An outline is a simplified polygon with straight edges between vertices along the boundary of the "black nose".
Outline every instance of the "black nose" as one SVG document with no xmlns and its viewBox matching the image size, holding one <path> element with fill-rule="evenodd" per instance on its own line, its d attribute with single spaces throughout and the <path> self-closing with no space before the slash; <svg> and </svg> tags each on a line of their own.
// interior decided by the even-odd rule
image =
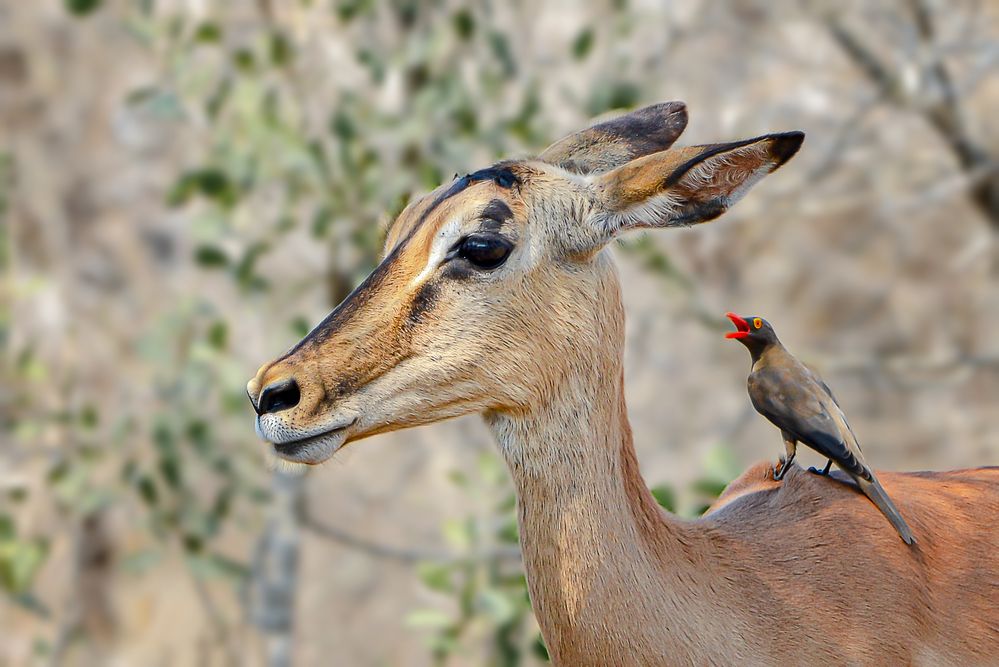
<svg viewBox="0 0 999 667">
<path fill-rule="evenodd" d="M 301 396 L 299 387 L 295 379 L 291 378 L 269 384 L 261 392 L 256 409 L 259 415 L 277 412 L 295 407 L 299 403 Z"/>
</svg>

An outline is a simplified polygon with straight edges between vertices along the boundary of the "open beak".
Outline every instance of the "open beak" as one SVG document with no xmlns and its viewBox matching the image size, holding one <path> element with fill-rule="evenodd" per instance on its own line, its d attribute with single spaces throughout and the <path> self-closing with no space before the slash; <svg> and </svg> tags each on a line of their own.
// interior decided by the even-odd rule
<svg viewBox="0 0 999 667">
<path fill-rule="evenodd" d="M 730 339 L 741 339 L 747 337 L 751 331 L 749 325 L 744 319 L 732 312 L 727 312 L 726 315 L 736 327 L 737 331 L 729 332 L 725 334 L 725 338 Z"/>
</svg>

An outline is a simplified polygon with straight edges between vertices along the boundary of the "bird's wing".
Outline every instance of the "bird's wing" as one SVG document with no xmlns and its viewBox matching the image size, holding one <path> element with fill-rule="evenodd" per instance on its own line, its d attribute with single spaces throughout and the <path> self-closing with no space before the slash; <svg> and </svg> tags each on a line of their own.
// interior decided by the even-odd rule
<svg viewBox="0 0 999 667">
<path fill-rule="evenodd" d="M 778 427 L 792 434 L 802 443 L 834 461 L 848 473 L 867 478 L 869 474 L 844 415 L 830 395 L 809 377 L 781 368 L 764 368 L 752 373 L 749 384 L 749 391 L 755 409 Z"/>
<path fill-rule="evenodd" d="M 825 382 L 825 381 L 814 372 L 809 369 L 811 375 L 817 383 L 824 391 L 828 396 L 838 407 L 839 405 L 838 401 L 833 393 L 831 389 Z"/>
<path fill-rule="evenodd" d="M 835 406 L 835 410 L 830 410 L 834 417 L 839 417 L 838 421 L 842 421 L 842 426 L 848 431 L 853 441 L 846 443 L 851 446 L 855 446 L 857 451 L 861 451 L 859 442 L 852 430 L 852 428 L 849 424 L 841 407 L 831 389 L 823 379 L 814 371 L 808 368 L 808 374 L 822 389 Z"/>
</svg>

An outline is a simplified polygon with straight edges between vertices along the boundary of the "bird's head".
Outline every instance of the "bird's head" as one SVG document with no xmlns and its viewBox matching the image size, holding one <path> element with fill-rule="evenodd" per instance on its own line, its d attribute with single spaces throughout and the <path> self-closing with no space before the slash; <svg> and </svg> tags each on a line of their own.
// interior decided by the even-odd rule
<svg viewBox="0 0 999 667">
<path fill-rule="evenodd" d="M 765 319 L 755 316 L 743 317 L 729 311 L 726 315 L 736 327 L 736 331 L 727 332 L 724 337 L 738 340 L 755 354 L 761 352 L 768 347 L 779 342 L 773 327 Z"/>
</svg>

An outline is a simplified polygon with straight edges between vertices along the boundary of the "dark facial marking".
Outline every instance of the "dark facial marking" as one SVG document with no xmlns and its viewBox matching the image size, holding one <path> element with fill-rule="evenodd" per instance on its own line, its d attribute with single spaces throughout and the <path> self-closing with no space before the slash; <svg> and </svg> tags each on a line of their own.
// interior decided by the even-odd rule
<svg viewBox="0 0 999 667">
<path fill-rule="evenodd" d="M 438 293 L 437 285 L 433 282 L 425 282 L 419 289 L 413 299 L 410 306 L 410 311 L 407 317 L 407 324 L 416 324 L 422 319 L 423 315 L 429 311 L 435 304 Z"/>
<path fill-rule="evenodd" d="M 337 400 L 346 396 L 355 390 L 356 382 L 356 378 L 352 376 L 344 376 L 337 380 L 335 388 L 331 391 L 325 379 L 320 375 L 319 379 L 322 392 L 320 397 L 312 411 L 312 416 L 317 416 L 325 413 L 335 404 Z"/>
<path fill-rule="evenodd" d="M 505 189 L 509 189 L 520 182 L 510 168 L 501 164 L 474 172 L 464 176 L 455 181 L 449 188 L 439 195 L 421 215 L 411 234 L 421 227 L 432 211 L 438 207 L 441 203 L 466 189 L 474 183 L 488 180 L 492 180 L 499 186 Z"/>
<path fill-rule="evenodd" d="M 474 183 L 491 179 L 503 188 L 511 188 L 520 181 L 508 166 L 501 163 L 492 167 L 480 170 L 459 178 L 444 192 L 436 198 L 422 215 L 407 237 L 395 247 L 392 251 L 359 286 L 354 289 L 335 309 L 295 346 L 279 359 L 275 363 L 287 358 L 309 344 L 320 345 L 340 328 L 362 305 L 368 301 L 376 289 L 385 279 L 395 258 L 422 225 L 432 211 L 447 199 L 456 195 Z M 428 303 L 420 309 L 425 310 L 433 304 Z"/>
<path fill-rule="evenodd" d="M 485 230 L 492 231 L 498 231 L 503 224 L 513 218 L 513 213 L 509 206 L 503 201 L 499 199 L 493 199 L 487 204 L 482 213 L 483 222 L 481 227 Z"/>
</svg>

